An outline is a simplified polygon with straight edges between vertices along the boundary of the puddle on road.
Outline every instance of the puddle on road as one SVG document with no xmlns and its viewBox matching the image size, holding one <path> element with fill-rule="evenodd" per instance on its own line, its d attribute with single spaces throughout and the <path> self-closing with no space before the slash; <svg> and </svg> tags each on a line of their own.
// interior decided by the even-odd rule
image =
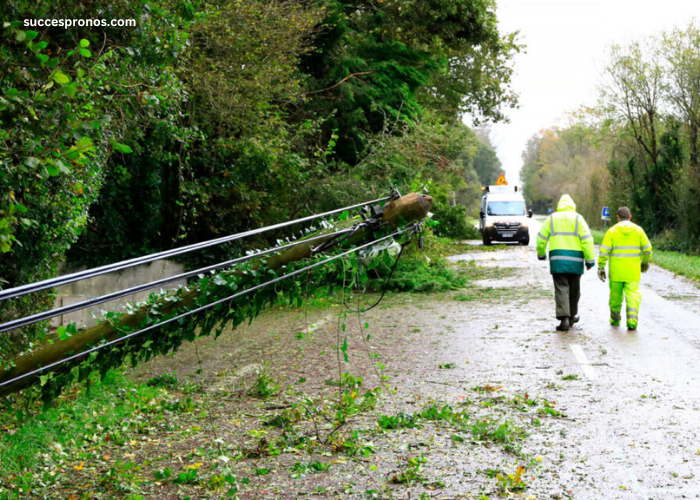
<svg viewBox="0 0 700 500">
<path fill-rule="evenodd" d="M 461 254 L 447 257 L 447 260 L 452 263 L 464 261 L 473 261 L 480 266 L 489 267 L 502 267 L 500 266 L 523 268 L 531 266 L 528 247 L 517 245 L 496 245 L 498 246 L 487 247 L 475 246 L 474 251 L 467 251 Z"/>
</svg>

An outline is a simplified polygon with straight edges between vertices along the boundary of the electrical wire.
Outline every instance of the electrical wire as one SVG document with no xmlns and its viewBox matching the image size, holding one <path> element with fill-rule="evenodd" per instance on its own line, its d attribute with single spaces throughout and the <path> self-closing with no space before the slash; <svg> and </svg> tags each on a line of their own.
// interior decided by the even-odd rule
<svg viewBox="0 0 700 500">
<path fill-rule="evenodd" d="M 260 252 L 255 253 L 224 262 L 144 284 L 65 306 L 7 322 L 0 325 L 0 333 L 26 326 L 58 316 L 63 315 L 127 296 L 159 286 L 195 276 L 199 274 L 231 266 L 259 257 L 287 249 L 302 244 L 330 238 L 334 240 L 340 235 L 346 234 L 350 237 L 364 223 L 360 223 L 352 228 L 297 241 Z M 315 254 L 316 249 L 312 249 Z"/>
<path fill-rule="evenodd" d="M 354 313 L 364 313 L 374 308 L 380 304 L 384 297 L 387 291 L 389 282 L 390 282 L 404 251 L 405 247 L 411 243 L 411 236 L 415 234 L 419 234 L 419 247 L 422 248 L 422 234 L 417 223 L 410 228 L 409 239 L 400 245 L 400 249 L 383 286 L 382 292 L 379 298 L 372 306 L 365 308 L 358 308 L 357 310 L 350 307 L 347 303 L 344 296 L 343 303 L 347 310 Z"/>
<path fill-rule="evenodd" d="M 368 311 L 376 307 L 383 299 L 386 293 L 388 284 L 390 281 L 401 257 L 403 253 L 405 246 L 409 244 L 410 240 L 400 245 L 400 250 L 398 254 L 387 278 L 385 281 L 382 292 L 378 300 L 371 306 L 366 308 L 354 309 L 349 306 L 344 299 L 344 305 L 348 311 L 355 313 L 363 313 Z"/>
<path fill-rule="evenodd" d="M 269 231 L 282 228 L 350 210 L 392 199 L 395 195 L 390 196 L 310 216 L 223 237 L 182 247 L 122 261 L 49 279 L 4 290 L 0 290 L 0 301 L 17 297 L 108 273 L 165 258 L 183 254 L 193 251 L 237 240 Z"/>
<path fill-rule="evenodd" d="M 252 287 L 227 297 L 150 326 L 124 336 L 89 349 L 52 363 L 27 373 L 18 376 L 6 381 L 0 382 L 0 388 L 7 386 L 25 379 L 39 374 L 49 369 L 79 358 L 89 354 L 124 341 L 189 316 L 196 314 L 250 293 L 323 265 L 339 258 L 344 257 L 362 249 L 366 248 L 393 237 L 401 234 L 413 228 L 413 226 L 410 228 L 405 228 L 397 231 L 391 234 L 354 248 L 342 253 L 292 272 L 269 281 Z"/>
</svg>

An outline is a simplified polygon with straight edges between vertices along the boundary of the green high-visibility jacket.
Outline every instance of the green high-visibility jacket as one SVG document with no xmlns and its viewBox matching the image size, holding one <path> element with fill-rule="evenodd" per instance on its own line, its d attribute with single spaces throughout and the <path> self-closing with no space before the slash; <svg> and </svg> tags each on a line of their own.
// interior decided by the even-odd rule
<svg viewBox="0 0 700 500">
<path fill-rule="evenodd" d="M 606 233 L 600 248 L 598 263 L 599 267 L 604 267 L 609 258 L 610 262 L 609 277 L 610 281 L 633 282 L 640 282 L 641 263 L 648 263 L 652 256 L 652 246 L 647 236 L 641 227 L 627 220 L 623 220 L 611 227 Z"/>
<path fill-rule="evenodd" d="M 537 253 L 539 258 L 543 258 L 548 244 L 549 247 L 550 273 L 555 274 L 563 273 L 578 274 L 583 274 L 585 264 L 592 268 L 595 264 L 595 257 L 593 240 L 588 226 L 583 217 L 576 212 L 576 205 L 568 194 L 564 194 L 560 198 L 556 212 L 549 216 L 544 222 L 540 231 L 537 236 Z"/>
</svg>

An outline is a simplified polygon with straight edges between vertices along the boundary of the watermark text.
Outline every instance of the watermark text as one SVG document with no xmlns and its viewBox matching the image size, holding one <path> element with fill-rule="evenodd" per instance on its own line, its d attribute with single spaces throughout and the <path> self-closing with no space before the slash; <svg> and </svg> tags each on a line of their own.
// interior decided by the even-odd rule
<svg viewBox="0 0 700 500">
<path fill-rule="evenodd" d="M 113 19 L 109 20 L 105 19 L 25 19 L 23 24 L 25 28 L 34 27 L 62 27 L 66 29 L 73 27 L 136 27 L 136 19 Z"/>
</svg>

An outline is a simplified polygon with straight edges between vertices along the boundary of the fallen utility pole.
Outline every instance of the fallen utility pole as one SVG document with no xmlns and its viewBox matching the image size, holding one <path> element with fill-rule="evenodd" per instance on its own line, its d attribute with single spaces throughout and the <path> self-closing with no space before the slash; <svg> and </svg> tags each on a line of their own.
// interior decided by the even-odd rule
<svg viewBox="0 0 700 500">
<path fill-rule="evenodd" d="M 153 310 L 154 303 L 140 308 L 132 314 L 125 314 L 110 322 L 105 321 L 93 327 L 83 330 L 68 338 L 40 348 L 34 352 L 15 359 L 11 369 L 0 373 L 0 384 L 33 372 L 69 357 L 87 350 L 91 347 L 105 341 L 109 342 L 124 336 L 124 332 L 138 329 L 148 314 Z M 432 198 L 421 194 L 413 193 L 389 202 L 376 214 L 364 224 L 360 224 L 354 232 L 341 243 L 345 246 L 355 245 L 367 241 L 378 228 L 387 226 L 394 228 L 422 219 L 427 215 L 432 204 Z M 259 260 L 253 264 L 254 270 L 264 265 L 265 270 L 278 271 L 290 263 L 311 257 L 315 250 L 326 240 L 317 238 L 312 242 L 302 243 L 264 261 Z M 202 293 L 198 287 L 183 293 L 181 291 L 162 298 L 155 304 L 161 315 L 166 316 L 177 310 L 186 310 L 192 307 Z M 39 376 L 30 376 L 0 387 L 0 396 L 14 393 L 39 382 Z M 81 362 L 77 360 L 46 370 L 46 373 L 56 372 L 65 373 Z M 327 239 L 330 243 L 336 236 L 334 230 L 352 226 L 356 220 L 350 219 L 342 222 L 333 230 L 328 231 Z M 234 272 L 240 276 L 243 271 L 239 270 Z"/>
</svg>

